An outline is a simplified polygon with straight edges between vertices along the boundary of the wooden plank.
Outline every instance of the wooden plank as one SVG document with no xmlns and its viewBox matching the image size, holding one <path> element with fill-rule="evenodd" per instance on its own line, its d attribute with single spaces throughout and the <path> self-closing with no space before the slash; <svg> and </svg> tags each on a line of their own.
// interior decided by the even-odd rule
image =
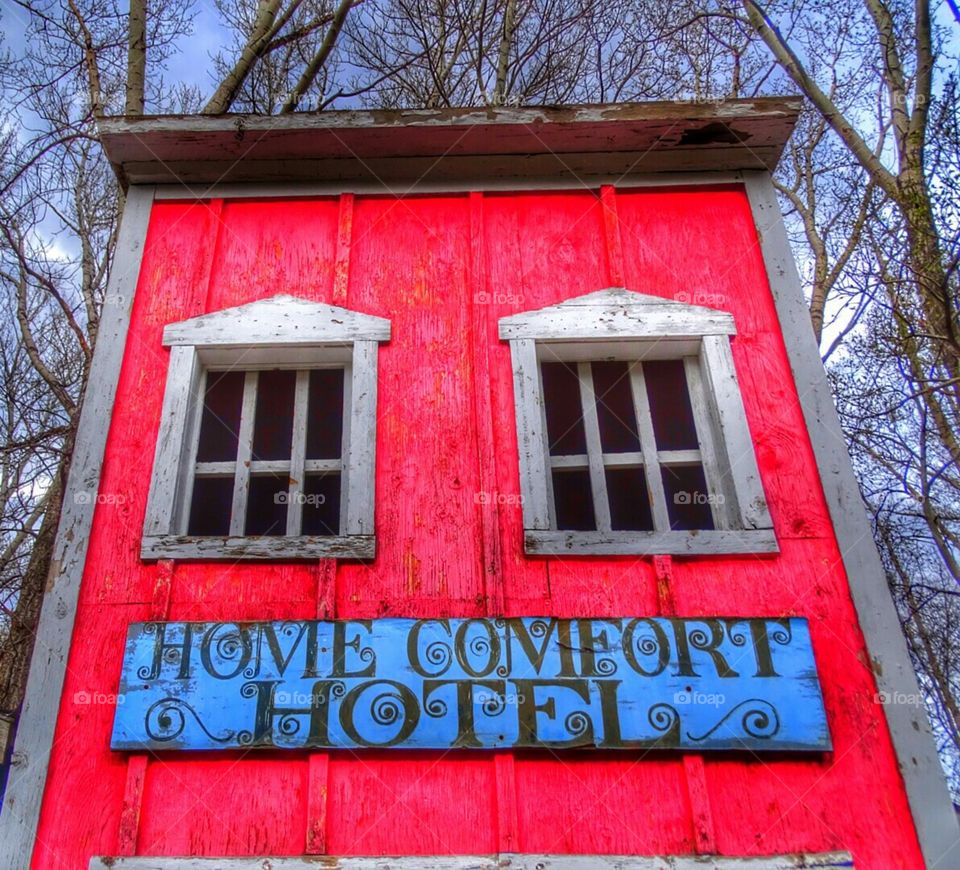
<svg viewBox="0 0 960 870">
<path fill-rule="evenodd" d="M 577 365 L 582 420 L 584 423 L 589 473 L 592 493 L 594 513 L 598 531 L 608 533 L 611 529 L 611 521 L 599 427 L 595 393 L 593 384 L 592 369 L 589 363 L 582 362 Z"/>
<path fill-rule="evenodd" d="M 181 483 L 184 456 L 189 452 L 187 448 L 189 422 L 199 395 L 199 382 L 202 374 L 194 347 L 177 347 L 171 349 L 162 409 L 160 428 L 155 447 L 153 468 L 143 533 L 153 535 L 175 532 L 178 498 L 182 492 Z"/>
<path fill-rule="evenodd" d="M 525 529 L 550 529 L 551 523 L 546 466 L 546 429 L 540 385 L 540 377 L 535 345 L 531 339 L 511 341 L 510 349 L 513 366 L 513 376 L 522 508 Z"/>
<path fill-rule="evenodd" d="M 402 195 L 414 186 L 434 191 L 467 190 L 487 187 L 494 178 L 494 186 L 529 186 L 532 181 L 541 190 L 559 184 L 580 187 L 655 173 L 685 175 L 695 170 L 722 173 L 775 166 L 782 152 L 779 146 L 759 146 L 755 148 L 721 145 L 610 152 L 525 153 L 522 160 L 512 156 L 416 156 L 393 158 L 357 158 L 205 160 L 186 161 L 175 157 L 161 163 L 151 159 L 116 164 L 122 179 L 131 184 L 178 185 L 181 199 L 186 189 L 198 188 L 201 199 L 215 192 L 222 197 L 223 187 L 268 181 L 279 185 L 309 182 L 335 181 L 334 191 L 347 186 L 358 193 L 362 190 Z M 539 141 L 532 141 L 531 148 L 542 147 Z"/>
<path fill-rule="evenodd" d="M 777 539 L 772 529 L 751 529 L 747 530 L 718 530 L 688 531 L 666 530 L 662 532 L 578 532 L 525 530 L 525 546 L 527 554 L 546 555 L 594 556 L 605 555 L 643 555 L 666 554 L 674 555 L 751 554 L 777 553 L 778 549 Z"/>
<path fill-rule="evenodd" d="M 480 521 L 486 615 L 496 616 L 505 614 L 505 595 L 500 537 L 500 494 L 498 488 L 498 459 L 494 444 L 494 418 L 490 369 L 491 344 L 490 337 L 495 334 L 494 322 L 490 312 L 491 306 L 483 301 L 489 298 L 488 276 L 485 261 L 484 202 L 482 193 L 470 192 L 469 199 L 471 320 L 471 345 L 476 348 L 472 385 L 476 426 L 476 440 L 479 492 L 488 497 L 477 498 Z"/>
<path fill-rule="evenodd" d="M 387 341 L 390 336 L 390 323 L 386 319 L 285 294 L 279 294 L 233 308 L 225 309 L 168 325 L 164 330 L 163 344 L 168 345 L 183 345 L 243 347 L 260 344 L 281 344 L 288 347 L 330 343 L 345 343 L 358 340 Z"/>
<path fill-rule="evenodd" d="M 863 632 L 877 689 L 894 697 L 919 697 L 919 688 L 871 532 L 818 349 L 810 325 L 799 277 L 771 178 L 765 173 L 746 173 L 745 184 L 765 266 L 794 379 L 801 387 L 799 398 L 833 524 L 860 628 Z M 960 832 L 923 704 L 883 704 L 883 712 L 898 760 L 921 849 L 929 867 L 960 859 Z"/>
<path fill-rule="evenodd" d="M 670 525 L 654 430 L 642 364 L 630 365 L 630 387 L 644 461 L 644 467 L 647 489 L 651 504 L 651 510 L 655 532 L 669 534 Z"/>
<path fill-rule="evenodd" d="M 137 837 L 142 805 L 143 789 L 149 757 L 145 754 L 133 754 L 128 759 L 127 772 L 117 845 L 117 855 L 136 855 Z"/>
<path fill-rule="evenodd" d="M 825 752 L 831 744 L 806 621 L 798 618 L 615 618 L 561 620 L 551 617 L 249 622 L 149 622 L 129 626 L 110 748 L 124 751 L 348 748 L 359 751 L 386 749 L 496 749 L 528 747 L 623 750 L 658 749 Z"/>
<path fill-rule="evenodd" d="M 233 536 L 212 538 L 191 536 L 163 535 L 143 537 L 140 556 L 144 559 L 219 560 L 238 558 L 269 560 L 291 560 L 335 558 L 369 560 L 375 556 L 375 537 L 371 535 L 303 536 L 293 539 L 282 536 Z"/>
<path fill-rule="evenodd" d="M 36 839 L 36 833 L 73 630 L 78 598 L 96 504 L 88 493 L 99 484 L 107 435 L 146 238 L 153 196 L 152 188 L 130 190 L 127 197 L 84 401 L 40 618 L 0 819 L 0 866 L 14 870 L 28 868 Z"/>
<path fill-rule="evenodd" d="M 238 447 L 237 452 L 229 528 L 230 538 L 242 537 L 245 533 L 250 482 L 252 450 L 257 403 L 258 372 L 249 370 L 245 375 L 243 388 L 241 412 L 237 436 Z"/>
<path fill-rule="evenodd" d="M 98 857 L 91 859 L 89 870 L 226 870 L 264 870 L 265 865 L 292 870 L 314 870 L 319 866 L 334 870 L 417 870 L 424 868 L 431 870 L 842 870 L 852 870 L 854 864 L 850 853 L 843 852 L 735 857 L 664 856 L 649 857 L 605 854 L 577 855 L 522 854 L 502 852 L 498 854 L 453 856 L 428 856 L 329 857 L 319 865 L 316 859 L 288 857 L 229 858 L 121 857 Z"/>
<path fill-rule="evenodd" d="M 303 507 L 302 499 L 305 481 L 308 398 L 310 371 L 301 370 L 296 373 L 292 429 L 291 458 L 289 464 L 288 496 L 286 534 L 290 536 L 299 536 L 301 532 Z"/>
<path fill-rule="evenodd" d="M 615 286 L 624 286 L 624 273 L 623 250 L 619 224 L 616 209 L 616 194 L 614 185 L 607 184 L 601 186 L 600 195 L 604 219 L 604 228 L 610 283 Z"/>
<path fill-rule="evenodd" d="M 701 355 L 702 373 L 709 392 L 713 399 L 721 435 L 719 442 L 724 453 L 723 467 L 733 482 L 740 514 L 741 527 L 745 529 L 772 529 L 773 525 L 756 461 L 752 435 L 749 429 L 728 339 L 724 336 L 704 336 Z"/>
<path fill-rule="evenodd" d="M 342 526 L 345 535 L 373 535 L 375 527 L 376 454 L 378 372 L 378 342 L 370 340 L 354 341 L 351 371 L 349 435 L 349 460 L 347 464 L 347 514 Z"/>
<path fill-rule="evenodd" d="M 750 100 L 730 100 L 713 105 L 684 102 L 548 108 L 447 109 L 383 112 L 321 112 L 307 119 L 294 115 L 269 125 L 255 116 L 209 118 L 205 116 L 101 120 L 101 136 L 111 162 L 136 183 L 149 178 L 178 179 L 189 182 L 279 177 L 316 179 L 325 176 L 348 179 L 363 175 L 387 179 L 406 171 L 411 179 L 423 177 L 426 169 L 465 177 L 466 173 L 508 175 L 529 172 L 543 155 L 551 169 L 583 174 L 585 158 L 599 158 L 602 163 L 621 161 L 620 174 L 637 169 L 637 164 L 656 169 L 773 168 L 800 112 L 798 100 L 762 98 Z"/>
<path fill-rule="evenodd" d="M 258 200 L 308 198 L 342 194 L 343 181 L 301 181 L 294 182 L 261 182 L 194 184 L 162 184 L 157 186 L 156 200 L 185 201 L 205 200 L 215 196 L 232 200 Z M 491 178 L 470 181 L 464 179 L 435 182 L 420 181 L 417 185 L 418 194 L 456 193 L 509 191 L 516 192 L 544 189 L 542 180 L 533 178 Z M 621 189 L 667 187 L 703 187 L 703 172 L 639 173 L 626 176 L 608 171 L 589 180 L 596 185 L 615 184 Z M 402 196 L 409 194 L 409 182 L 393 183 L 383 179 L 351 183 L 352 195 L 372 194 Z M 710 173 L 711 187 L 725 186 L 738 187 L 742 180 L 740 171 L 714 171 Z M 584 178 L 557 178 L 549 185 L 552 190 L 584 190 Z M 344 304 L 335 299 L 335 304 Z"/>
</svg>

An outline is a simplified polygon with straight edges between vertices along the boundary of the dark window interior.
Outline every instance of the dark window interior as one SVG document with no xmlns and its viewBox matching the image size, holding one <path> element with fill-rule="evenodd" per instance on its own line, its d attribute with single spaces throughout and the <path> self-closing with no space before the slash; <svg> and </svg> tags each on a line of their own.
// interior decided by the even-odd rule
<svg viewBox="0 0 960 870">
<path fill-rule="evenodd" d="M 289 460 L 291 455 L 296 372 L 287 370 L 261 371 L 258 378 L 252 454 L 253 460 Z"/>
<path fill-rule="evenodd" d="M 576 364 L 550 361 L 540 364 L 550 456 L 582 456 L 575 464 L 552 468 L 551 474 L 557 529 L 573 531 L 595 531 L 597 527 L 587 456 L 586 429 L 582 415 L 581 390 Z M 683 360 L 659 360 L 642 363 L 650 414 L 648 427 L 652 425 L 656 451 L 700 450 Z M 643 452 L 630 375 L 630 364 L 623 361 L 594 361 L 591 366 L 601 453 L 605 456 Z M 661 477 L 671 530 L 713 530 L 712 497 L 707 487 L 703 467 L 686 457 L 661 457 L 658 473 Z M 609 460 L 605 462 L 604 474 L 611 525 L 613 531 L 653 531 L 654 525 L 647 468 L 638 464 L 618 465 Z"/>
<path fill-rule="evenodd" d="M 307 474 L 303 494 L 302 533 L 306 535 L 339 535 L 340 518 L 341 475 L 335 473 Z"/>
<path fill-rule="evenodd" d="M 554 469 L 552 477 L 558 530 L 596 531 L 596 525 L 589 473 L 588 469 Z"/>
<path fill-rule="evenodd" d="M 591 363 L 592 374 L 602 451 L 606 453 L 635 452 L 641 449 L 637 427 L 628 366 L 627 362 L 605 361 Z"/>
<path fill-rule="evenodd" d="M 309 385 L 308 418 L 306 452 L 306 459 L 340 459 L 342 447 L 343 421 L 344 369 L 318 369 L 310 372 Z"/>
<path fill-rule="evenodd" d="M 234 479 L 232 475 L 223 477 L 207 478 L 195 478 L 188 527 L 188 534 L 198 536 L 227 536 L 229 531 Z"/>
<path fill-rule="evenodd" d="M 586 439 L 581 406 L 579 381 L 575 366 L 558 362 L 544 362 L 541 367 L 549 449 L 550 455 L 574 455 L 586 453 Z"/>
<path fill-rule="evenodd" d="M 709 530 L 714 528 L 711 509 L 711 497 L 708 490 L 702 466 L 698 465 L 662 467 L 662 475 L 671 529 L 680 530 Z"/>
<path fill-rule="evenodd" d="M 251 448 L 252 452 L 244 533 L 251 536 L 285 536 L 290 499 L 290 465 L 295 437 L 293 427 L 297 372 L 292 370 L 267 370 L 258 372 Z M 241 371 L 208 373 L 199 433 L 197 462 L 236 462 L 246 373 Z M 306 432 L 301 431 L 306 461 L 341 459 L 343 431 L 344 368 L 310 370 L 308 383 Z M 235 475 L 215 472 L 195 475 L 186 533 L 197 536 L 224 536 L 229 535 Z M 299 494 L 293 494 L 302 512 L 301 531 L 303 535 L 339 535 L 341 471 L 307 472 Z M 283 463 L 279 469 L 257 469 L 257 462 Z"/>
<path fill-rule="evenodd" d="M 663 360 L 643 363 L 643 368 L 657 446 L 661 450 L 698 449 L 698 442 L 683 360 Z"/>
<path fill-rule="evenodd" d="M 650 531 L 654 528 L 644 468 L 607 468 L 605 472 L 612 530 L 628 531 Z"/>
<path fill-rule="evenodd" d="M 245 530 L 245 535 L 282 535 L 286 533 L 289 475 L 285 474 L 255 474 L 250 477 Z"/>
<path fill-rule="evenodd" d="M 200 429 L 197 456 L 197 462 L 234 461 L 237 454 L 238 436 L 245 376 L 245 372 L 208 372 Z"/>
</svg>

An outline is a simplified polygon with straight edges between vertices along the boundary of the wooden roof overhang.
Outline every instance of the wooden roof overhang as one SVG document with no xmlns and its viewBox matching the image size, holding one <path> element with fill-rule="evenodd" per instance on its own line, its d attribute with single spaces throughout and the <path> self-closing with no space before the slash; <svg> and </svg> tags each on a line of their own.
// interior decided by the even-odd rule
<svg viewBox="0 0 960 870">
<path fill-rule="evenodd" d="M 796 97 L 766 97 L 709 103 L 659 102 L 552 107 L 337 111 L 270 116 L 255 115 L 107 117 L 99 123 L 104 148 L 122 183 L 206 185 L 215 183 L 310 182 L 394 184 L 467 182 L 473 180 L 569 179 L 703 171 L 772 170 L 776 164 L 799 116 L 802 101 Z"/>
</svg>

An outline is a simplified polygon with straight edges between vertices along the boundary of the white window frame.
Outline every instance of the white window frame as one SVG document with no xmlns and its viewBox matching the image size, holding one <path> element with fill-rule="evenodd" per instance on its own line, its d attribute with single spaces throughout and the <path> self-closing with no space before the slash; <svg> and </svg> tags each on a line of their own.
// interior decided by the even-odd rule
<svg viewBox="0 0 960 870">
<path fill-rule="evenodd" d="M 499 338 L 509 342 L 512 357 L 525 549 L 528 554 L 639 555 L 728 554 L 778 552 L 778 547 L 744 410 L 730 346 L 735 327 L 731 313 L 630 291 L 624 288 L 608 288 L 544 308 L 502 318 L 499 322 Z M 699 442 L 698 451 L 656 451 L 643 377 L 643 360 L 683 358 Z M 631 388 L 638 417 L 641 451 L 635 454 L 602 454 L 594 404 L 588 400 L 592 393 L 590 362 L 613 359 L 631 362 Z M 539 363 L 545 359 L 575 364 L 581 385 L 587 448 L 587 457 L 550 457 Z M 710 494 L 724 496 L 711 504 L 715 528 L 711 530 L 670 530 L 659 466 L 695 462 L 702 463 Z M 654 524 L 653 532 L 610 530 L 603 467 L 624 463 L 657 471 L 646 475 Z M 564 465 L 588 466 L 598 522 L 598 531 L 557 530 L 552 487 L 552 469 Z"/>
<path fill-rule="evenodd" d="M 141 548 L 142 559 L 298 559 L 333 558 L 372 559 L 375 554 L 374 513 L 377 376 L 378 343 L 390 340 L 390 320 L 287 295 L 278 296 L 166 325 L 162 343 L 171 350 Z M 275 368 L 297 370 L 291 460 L 249 462 L 258 370 Z M 228 369 L 246 372 L 236 462 L 199 463 L 195 461 L 204 396 L 206 372 Z M 344 369 L 344 433 L 341 460 L 305 460 L 306 406 L 309 369 L 335 366 Z M 194 474 L 236 473 L 229 536 L 189 536 L 186 532 Z M 247 536 L 243 534 L 250 475 L 257 472 L 290 472 L 287 534 L 282 536 Z M 340 535 L 308 536 L 298 534 L 302 515 L 299 495 L 306 471 L 341 471 Z"/>
</svg>

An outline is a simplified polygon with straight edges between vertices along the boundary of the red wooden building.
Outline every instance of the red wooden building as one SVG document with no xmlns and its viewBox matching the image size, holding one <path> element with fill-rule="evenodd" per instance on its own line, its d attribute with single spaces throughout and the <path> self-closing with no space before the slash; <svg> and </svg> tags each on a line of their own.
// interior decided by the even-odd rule
<svg viewBox="0 0 960 870">
<path fill-rule="evenodd" d="M 0 825 L 2 868 L 516 867 L 595 868 L 960 867 L 957 826 L 821 366 L 770 177 L 800 108 L 796 100 L 766 99 L 713 105 L 658 104 L 550 109 L 341 112 L 285 117 L 185 117 L 104 121 L 104 145 L 127 190 L 121 231 Z M 204 744 L 120 748 L 114 722 L 136 701 L 125 662 L 132 625 L 253 624 L 346 620 L 345 651 L 361 651 L 360 633 L 392 616 L 450 625 L 534 627 L 512 617 L 556 618 L 557 648 L 593 654 L 626 625 L 723 627 L 741 618 L 808 627 L 813 667 L 802 676 L 821 691 L 827 731 L 769 752 L 752 744 L 611 746 L 610 724 L 601 739 L 527 747 L 461 739 L 457 748 L 262 744 L 217 751 Z M 787 687 L 779 713 L 784 727 L 818 705 Z M 525 714 L 546 729 L 554 701 L 541 694 Z M 684 633 L 686 653 L 718 648 Z"/>
</svg>

